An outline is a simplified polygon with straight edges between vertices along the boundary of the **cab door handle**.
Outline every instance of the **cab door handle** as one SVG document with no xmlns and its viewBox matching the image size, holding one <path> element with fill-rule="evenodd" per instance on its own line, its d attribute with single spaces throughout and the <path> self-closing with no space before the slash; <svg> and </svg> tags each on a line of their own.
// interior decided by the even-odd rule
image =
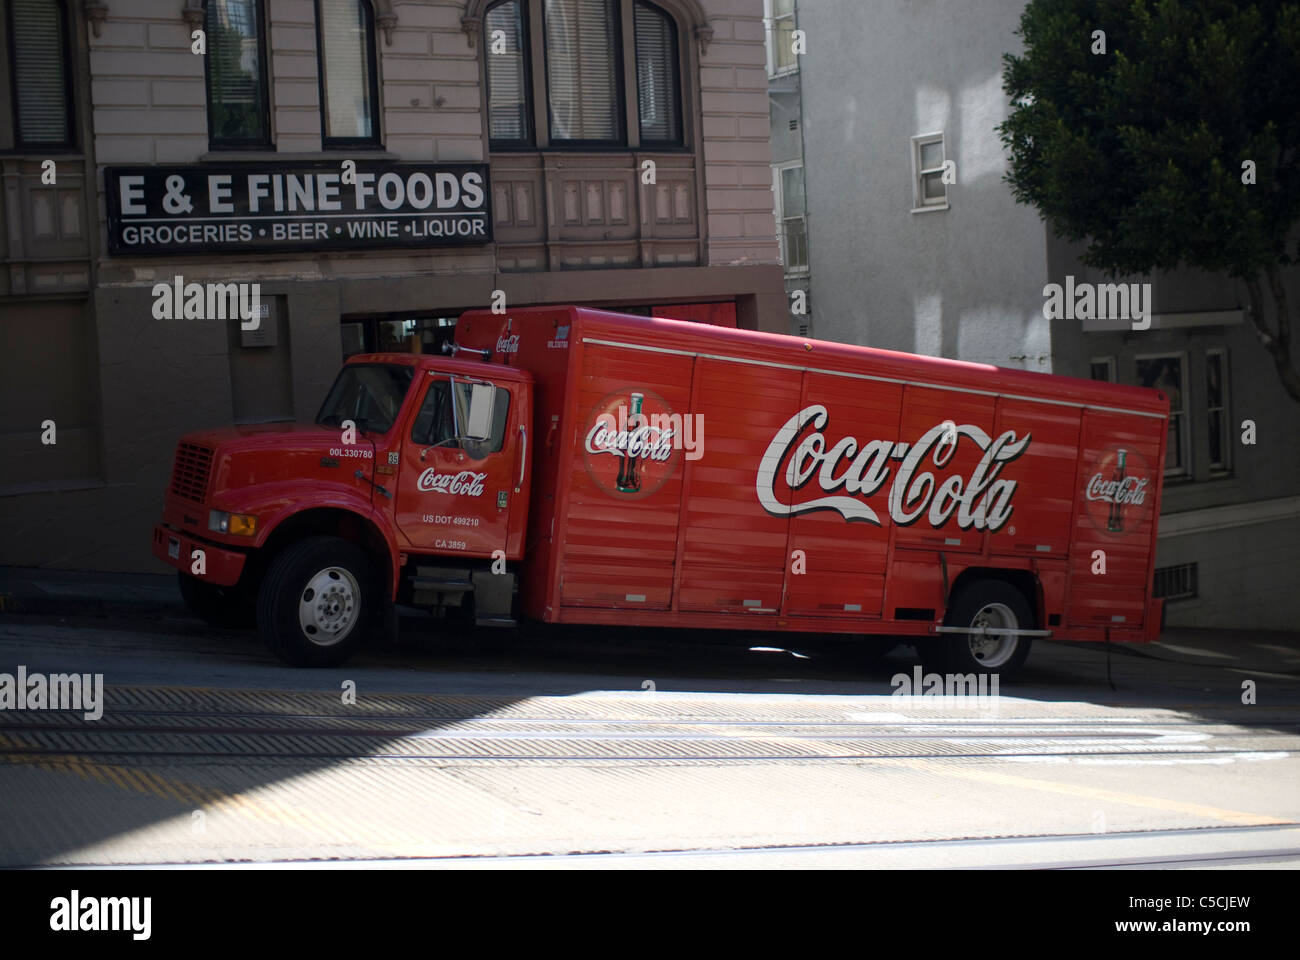
<svg viewBox="0 0 1300 960">
<path fill-rule="evenodd" d="M 526 471 L 527 435 L 525 427 L 521 425 L 519 426 L 520 444 L 520 451 L 519 474 L 515 489 L 515 493 L 521 492 L 523 479 Z"/>
</svg>

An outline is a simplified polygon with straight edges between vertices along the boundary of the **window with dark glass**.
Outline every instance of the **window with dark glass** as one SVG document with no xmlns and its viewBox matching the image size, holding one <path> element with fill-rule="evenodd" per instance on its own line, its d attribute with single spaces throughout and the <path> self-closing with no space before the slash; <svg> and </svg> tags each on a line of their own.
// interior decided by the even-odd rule
<svg viewBox="0 0 1300 960">
<path fill-rule="evenodd" d="M 447 380 L 435 380 L 430 385 L 412 428 L 411 440 L 421 446 L 445 446 L 463 449 L 471 459 L 478 460 L 503 449 L 509 410 L 510 394 L 505 388 L 496 387 L 490 436 L 483 440 L 457 439 L 457 422 L 463 426 L 467 421 L 473 384 L 463 381 L 455 381 L 454 410 L 452 383 Z"/>
<path fill-rule="evenodd" d="M 317 0 L 318 59 L 322 109 L 322 138 L 325 148 L 378 144 L 377 106 L 378 100 L 373 15 L 369 0 Z"/>
<path fill-rule="evenodd" d="M 528 59 L 527 54 L 528 39 L 525 24 L 524 0 L 507 0 L 489 9 L 484 19 L 490 140 L 495 144 L 531 144 L 532 130 L 529 107 Z"/>
<path fill-rule="evenodd" d="M 206 0 L 205 20 L 207 46 L 206 65 L 210 145 L 215 149 L 265 148 L 270 146 L 269 113 L 265 64 L 264 23 L 259 0 Z"/>
<path fill-rule="evenodd" d="M 1116 383 L 1116 359 L 1112 357 L 1100 357 L 1090 360 L 1090 378 L 1096 381 Z"/>
<path fill-rule="evenodd" d="M 1162 390 L 1169 397 L 1170 411 L 1166 449 L 1165 475 L 1185 475 L 1190 473 L 1185 399 L 1187 395 L 1185 369 L 1183 356 L 1179 354 L 1138 357 L 1136 361 L 1137 380 L 1139 385 Z"/>
<path fill-rule="evenodd" d="M 544 12 L 550 137 L 553 142 L 617 144 L 623 142 L 621 99 L 620 30 L 616 0 L 544 0 Z"/>
<path fill-rule="evenodd" d="M 413 368 L 405 365 L 367 364 L 348 365 L 339 373 L 316 418 L 316 423 L 323 426 L 340 426 L 344 420 L 352 420 L 361 432 L 386 433 L 393 426 L 413 378 Z"/>
<path fill-rule="evenodd" d="M 1229 424 L 1227 412 L 1227 375 L 1226 350 L 1217 349 L 1206 352 L 1206 416 L 1209 444 L 1209 467 L 1212 472 L 1223 473 L 1229 469 Z"/>
<path fill-rule="evenodd" d="M 62 3 L 51 0 L 9 0 L 9 44 L 15 125 L 14 138 L 18 146 L 60 147 L 72 144 L 70 78 L 66 13 Z"/>
<path fill-rule="evenodd" d="M 648 4 L 637 0 L 634 14 L 640 136 L 642 144 L 678 144 L 681 140 L 681 126 L 676 32 L 673 22 L 667 15 Z"/>
</svg>

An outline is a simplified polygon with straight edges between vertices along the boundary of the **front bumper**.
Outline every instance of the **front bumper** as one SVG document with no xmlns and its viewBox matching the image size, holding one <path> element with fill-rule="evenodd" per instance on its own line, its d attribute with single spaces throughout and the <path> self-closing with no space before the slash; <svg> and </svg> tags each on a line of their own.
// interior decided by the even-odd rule
<svg viewBox="0 0 1300 960">
<path fill-rule="evenodd" d="M 181 571 L 195 576 L 202 581 L 220 586 L 233 586 L 237 584 L 247 559 L 247 554 L 207 541 L 199 539 L 163 524 L 156 524 L 153 531 L 152 551 L 155 557 Z M 193 553 L 196 549 L 204 551 L 205 572 L 201 575 L 193 573 L 194 558 Z"/>
</svg>

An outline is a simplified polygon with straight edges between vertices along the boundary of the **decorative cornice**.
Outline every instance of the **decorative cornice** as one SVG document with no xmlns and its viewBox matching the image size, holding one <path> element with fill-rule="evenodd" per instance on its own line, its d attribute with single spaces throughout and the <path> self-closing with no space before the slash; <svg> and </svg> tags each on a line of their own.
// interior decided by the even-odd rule
<svg viewBox="0 0 1300 960">
<path fill-rule="evenodd" d="M 708 47 L 713 38 L 714 32 L 713 28 L 707 23 L 699 25 L 695 27 L 695 34 L 699 47 L 700 56 L 703 57 L 707 52 Z"/>
<path fill-rule="evenodd" d="M 84 0 L 83 7 L 83 13 L 87 20 L 91 24 L 94 37 L 100 38 L 102 23 L 107 18 L 108 10 L 107 4 L 99 0 Z"/>
<path fill-rule="evenodd" d="M 182 17 L 185 21 L 193 29 L 198 29 L 202 27 L 205 19 L 205 13 L 203 0 L 186 0 L 182 10 Z"/>
<path fill-rule="evenodd" d="M 399 20 L 390 0 L 373 0 L 378 27 L 383 31 L 386 45 L 391 47 L 393 43 L 393 32 Z"/>
<path fill-rule="evenodd" d="M 476 39 L 482 30 L 483 22 L 481 17 L 468 14 L 462 17 L 461 22 L 462 30 L 466 34 L 469 47 L 472 49 L 476 46 Z"/>
</svg>

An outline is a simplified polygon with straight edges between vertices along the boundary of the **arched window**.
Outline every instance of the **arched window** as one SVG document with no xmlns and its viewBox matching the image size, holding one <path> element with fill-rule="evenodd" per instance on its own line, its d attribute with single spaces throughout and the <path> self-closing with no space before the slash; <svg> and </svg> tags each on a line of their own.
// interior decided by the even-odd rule
<svg viewBox="0 0 1300 960">
<path fill-rule="evenodd" d="M 483 17 L 489 134 L 493 148 L 503 149 L 538 146 L 575 149 L 637 145 L 666 147 L 683 146 L 681 67 L 677 22 L 666 11 L 646 0 L 502 0 L 487 7 Z M 532 89 L 533 80 L 544 87 L 539 97 Z M 628 100 L 628 90 L 635 90 L 635 100 Z"/>
<path fill-rule="evenodd" d="M 14 141 L 18 147 L 69 147 L 73 144 L 71 81 L 67 13 L 62 3 L 55 0 L 9 0 L 8 32 L 14 117 Z"/>
<path fill-rule="evenodd" d="M 618 20 L 618 0 L 545 0 L 544 8 L 547 85 L 551 143 L 558 145 L 568 143 L 616 144 L 624 141 L 622 118 L 622 86 L 620 74 L 621 30 Z"/>
<path fill-rule="evenodd" d="M 323 146 L 328 149 L 379 145 L 379 127 L 377 114 L 378 94 L 374 30 L 374 15 L 369 0 L 317 0 L 317 27 Z"/>
<path fill-rule="evenodd" d="M 640 135 L 642 145 L 673 144 L 681 144 L 680 87 L 676 28 L 671 18 L 651 4 L 638 0 L 635 4 L 635 37 Z"/>
<path fill-rule="evenodd" d="M 260 0 L 207 0 L 205 7 L 205 27 L 207 50 L 205 60 L 208 103 L 209 138 L 212 149 L 266 149 L 270 147 L 269 106 L 267 92 L 265 43 L 265 22 Z"/>
<path fill-rule="evenodd" d="M 505 0 L 489 8 L 484 18 L 484 27 L 486 39 L 488 111 L 489 135 L 492 143 L 526 145 L 533 143 L 530 103 L 530 88 L 528 48 L 529 44 L 526 23 L 526 0 Z"/>
</svg>

